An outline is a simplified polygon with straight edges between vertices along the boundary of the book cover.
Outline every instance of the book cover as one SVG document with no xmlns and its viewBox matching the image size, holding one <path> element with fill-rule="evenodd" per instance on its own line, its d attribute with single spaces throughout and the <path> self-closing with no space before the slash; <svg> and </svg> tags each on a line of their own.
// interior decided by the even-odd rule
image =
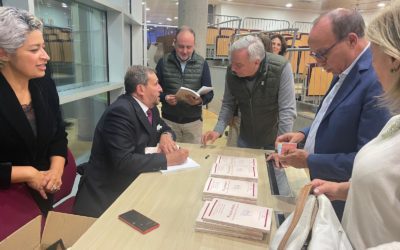
<svg viewBox="0 0 400 250">
<path fill-rule="evenodd" d="M 210 202 L 210 207 L 204 215 L 203 220 L 231 226 L 236 226 L 249 229 L 257 230 L 265 233 L 269 233 L 271 228 L 272 209 L 265 207 L 243 203 L 227 200 L 215 198 Z"/>
<path fill-rule="evenodd" d="M 218 195 L 223 195 L 229 197 L 235 198 L 235 197 L 239 198 L 243 198 L 252 200 L 256 200 L 258 194 L 257 183 L 253 182 L 238 180 L 229 179 L 221 178 L 217 178 L 209 177 L 206 182 L 203 192 L 203 194 L 207 196 Z"/>
<path fill-rule="evenodd" d="M 222 164 L 214 163 L 212 167 L 210 172 L 210 176 L 215 177 L 227 178 L 240 180 L 244 180 L 257 182 L 258 180 L 258 170 L 256 165 L 254 163 L 252 166 L 246 165 L 237 165 L 233 166 L 228 164 Z"/>
<path fill-rule="evenodd" d="M 227 156 L 222 155 L 218 155 L 215 163 L 220 165 L 238 167 L 257 167 L 257 162 L 256 158 L 243 157 Z"/>
<path fill-rule="evenodd" d="M 182 101 L 186 102 L 190 104 L 191 102 L 190 98 L 195 99 L 197 99 L 201 97 L 199 96 L 206 94 L 214 89 L 213 88 L 213 87 L 202 86 L 197 92 L 191 89 L 184 87 L 180 87 L 180 88 L 176 94 L 175 94 L 177 99 L 180 101 Z"/>
</svg>

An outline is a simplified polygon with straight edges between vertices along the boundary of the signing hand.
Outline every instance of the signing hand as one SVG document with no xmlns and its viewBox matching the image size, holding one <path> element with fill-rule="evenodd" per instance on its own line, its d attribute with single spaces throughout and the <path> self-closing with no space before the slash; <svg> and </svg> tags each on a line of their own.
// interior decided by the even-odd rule
<svg viewBox="0 0 400 250">
<path fill-rule="evenodd" d="M 177 104 L 177 99 L 175 95 L 166 95 L 165 98 L 165 100 L 169 105 L 174 106 Z"/>
<path fill-rule="evenodd" d="M 161 135 L 159 144 L 159 148 L 163 153 L 167 154 L 172 152 L 178 150 L 178 147 L 173 139 L 171 134 L 170 133 L 166 133 Z"/>
<path fill-rule="evenodd" d="M 167 162 L 167 166 L 169 166 L 178 165 L 183 163 L 187 160 L 189 153 L 190 152 L 186 149 L 183 149 L 181 148 L 171 153 L 166 154 Z"/>
</svg>

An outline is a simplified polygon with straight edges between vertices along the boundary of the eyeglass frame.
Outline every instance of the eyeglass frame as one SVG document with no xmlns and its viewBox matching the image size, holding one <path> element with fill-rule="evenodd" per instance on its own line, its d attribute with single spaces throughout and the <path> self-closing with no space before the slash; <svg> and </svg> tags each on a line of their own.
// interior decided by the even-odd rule
<svg viewBox="0 0 400 250">
<path fill-rule="evenodd" d="M 327 59 L 326 55 L 338 44 L 344 40 L 345 39 L 343 39 L 336 41 L 336 42 L 322 53 L 315 52 L 311 51 L 310 53 L 310 57 L 311 56 L 316 59 L 323 60 L 327 60 Z"/>
</svg>

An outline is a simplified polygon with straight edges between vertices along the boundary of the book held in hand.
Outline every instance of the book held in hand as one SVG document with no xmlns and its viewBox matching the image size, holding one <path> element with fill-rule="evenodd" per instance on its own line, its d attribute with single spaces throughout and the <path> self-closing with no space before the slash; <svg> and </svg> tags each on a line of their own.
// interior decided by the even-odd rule
<svg viewBox="0 0 400 250">
<path fill-rule="evenodd" d="M 198 91 L 195 91 L 191 89 L 184 87 L 180 87 L 180 88 L 176 94 L 175 94 L 177 99 L 180 101 L 188 102 L 190 105 L 191 101 L 189 98 L 195 99 L 200 98 L 200 96 L 208 93 L 213 90 L 213 87 L 202 86 Z"/>
</svg>

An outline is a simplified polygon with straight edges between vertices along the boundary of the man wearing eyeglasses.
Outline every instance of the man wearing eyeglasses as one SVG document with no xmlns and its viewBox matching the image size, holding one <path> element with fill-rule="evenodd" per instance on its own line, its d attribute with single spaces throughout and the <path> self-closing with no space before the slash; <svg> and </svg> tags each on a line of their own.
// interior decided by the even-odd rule
<svg viewBox="0 0 400 250">
<path fill-rule="evenodd" d="M 356 154 L 362 146 L 375 137 L 390 117 L 387 109 L 379 108 L 377 96 L 382 95 L 382 90 L 372 66 L 372 57 L 368 42 L 364 37 L 364 31 L 365 25 L 362 17 L 357 11 L 345 9 L 337 9 L 320 16 L 315 22 L 309 36 L 309 43 L 311 54 L 322 67 L 328 72 L 332 72 L 335 76 L 327 93 L 318 109 L 316 116 L 311 126 L 299 132 L 288 133 L 277 137 L 276 142 L 293 142 L 298 143 L 305 142 L 304 149 L 289 150 L 284 156 L 273 156 L 276 162 L 298 168 L 309 168 L 311 179 L 317 178 L 339 182 L 348 181 L 351 177 L 353 162 Z M 344 202 L 334 201 L 333 205 L 340 220 L 343 212 Z"/>
</svg>

